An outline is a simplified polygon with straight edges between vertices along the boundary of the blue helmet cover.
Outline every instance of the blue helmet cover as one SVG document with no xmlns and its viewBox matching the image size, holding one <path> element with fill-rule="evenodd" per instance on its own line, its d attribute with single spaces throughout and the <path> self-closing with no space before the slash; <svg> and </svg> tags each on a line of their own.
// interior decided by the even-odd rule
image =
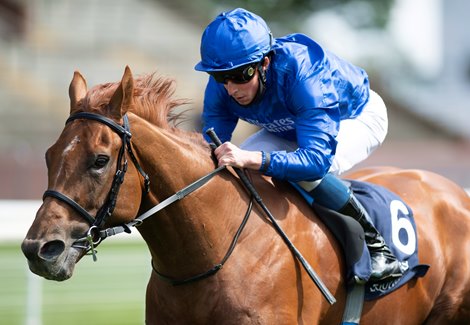
<svg viewBox="0 0 470 325">
<path fill-rule="evenodd" d="M 247 64 L 259 61 L 270 51 L 273 41 L 272 35 L 265 21 L 260 17 L 242 8 L 238 8 L 231 11 L 221 13 L 207 26 L 202 36 L 200 49 L 201 55 L 201 60 L 195 67 L 196 70 L 205 72 L 230 70 Z"/>
</svg>

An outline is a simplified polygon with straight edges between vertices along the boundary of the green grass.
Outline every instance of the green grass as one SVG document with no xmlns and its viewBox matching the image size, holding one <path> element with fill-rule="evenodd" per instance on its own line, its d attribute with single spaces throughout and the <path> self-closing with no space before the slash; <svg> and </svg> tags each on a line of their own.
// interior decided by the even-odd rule
<svg viewBox="0 0 470 325">
<path fill-rule="evenodd" d="M 39 286 L 39 295 L 35 301 L 40 307 L 40 316 L 43 325 L 65 324 L 69 325 L 78 324 L 92 325 L 97 324 L 144 324 L 145 289 L 151 270 L 149 253 L 143 240 L 135 241 L 113 239 L 103 242 L 98 249 L 98 262 L 93 262 L 91 257 L 86 257 L 79 262 L 72 278 L 64 282 L 57 282 L 45 280 L 34 275 L 33 278 Z M 21 252 L 19 243 L 0 245 L 0 323 L 10 325 L 25 324 L 27 319 L 28 279 L 30 278 L 26 260 Z"/>
</svg>

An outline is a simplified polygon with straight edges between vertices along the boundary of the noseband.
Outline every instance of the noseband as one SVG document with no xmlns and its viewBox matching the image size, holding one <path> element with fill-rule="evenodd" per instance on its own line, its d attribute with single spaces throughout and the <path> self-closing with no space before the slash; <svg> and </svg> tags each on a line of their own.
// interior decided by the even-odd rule
<svg viewBox="0 0 470 325">
<path fill-rule="evenodd" d="M 133 152 L 131 144 L 131 136 L 129 123 L 127 115 L 123 115 L 123 126 L 120 125 L 108 118 L 98 114 L 86 112 L 80 112 L 70 116 L 67 120 L 66 124 L 78 119 L 83 119 L 94 120 L 106 125 L 121 137 L 122 142 L 117 161 L 116 172 L 106 201 L 94 217 L 74 200 L 66 195 L 54 190 L 46 190 L 43 196 L 43 200 L 47 197 L 53 197 L 67 204 L 83 217 L 91 226 L 87 233 L 87 237 L 78 240 L 77 242 L 87 241 L 89 246 L 78 246 L 85 249 L 91 250 L 93 255 L 95 254 L 93 246 L 98 244 L 102 237 L 95 240 L 95 236 L 94 232 L 102 228 L 109 216 L 111 216 L 115 208 L 118 194 L 126 172 L 128 164 L 125 154 L 126 149 L 130 157 L 137 169 L 144 179 L 145 193 L 149 193 L 149 187 L 150 183 L 148 175 L 144 172 L 137 160 Z"/>
</svg>

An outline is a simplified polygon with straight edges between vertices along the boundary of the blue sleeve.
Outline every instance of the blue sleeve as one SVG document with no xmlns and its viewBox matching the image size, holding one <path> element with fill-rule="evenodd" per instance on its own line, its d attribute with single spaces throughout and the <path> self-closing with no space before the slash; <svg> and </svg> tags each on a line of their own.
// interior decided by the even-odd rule
<svg viewBox="0 0 470 325">
<path fill-rule="evenodd" d="M 329 171 L 336 149 L 336 137 L 339 130 L 340 113 L 336 91 L 327 80 L 319 83 L 320 78 L 317 76 L 300 82 L 294 87 L 290 101 L 296 117 L 296 133 L 298 148 L 295 152 L 277 151 L 271 152 L 271 162 L 265 174 L 280 179 L 292 181 L 313 181 L 321 178 Z"/>
<path fill-rule="evenodd" d="M 205 91 L 204 102 L 204 106 L 202 114 L 202 121 L 203 125 L 202 129 L 204 138 L 208 142 L 212 142 L 210 138 L 206 135 L 205 131 L 210 128 L 213 127 L 222 142 L 230 141 L 233 132 L 238 122 L 238 117 L 231 113 L 227 108 L 227 101 L 230 100 L 229 96 L 225 93 L 225 89 L 210 78 Z"/>
</svg>

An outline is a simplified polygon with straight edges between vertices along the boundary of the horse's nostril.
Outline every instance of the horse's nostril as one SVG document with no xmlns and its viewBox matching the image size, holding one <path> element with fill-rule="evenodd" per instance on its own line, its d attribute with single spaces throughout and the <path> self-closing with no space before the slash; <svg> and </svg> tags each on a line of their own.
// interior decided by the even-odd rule
<svg viewBox="0 0 470 325">
<path fill-rule="evenodd" d="M 48 242 L 43 245 L 40 250 L 39 256 L 44 259 L 46 260 L 50 260 L 58 257 L 65 249 L 65 245 L 63 241 L 58 240 L 54 240 L 49 242 Z"/>
<path fill-rule="evenodd" d="M 27 259 L 31 261 L 37 258 L 37 256 L 39 248 L 39 243 L 36 241 L 30 240 L 26 240 L 22 242 L 21 248 L 22 250 Z"/>
</svg>

